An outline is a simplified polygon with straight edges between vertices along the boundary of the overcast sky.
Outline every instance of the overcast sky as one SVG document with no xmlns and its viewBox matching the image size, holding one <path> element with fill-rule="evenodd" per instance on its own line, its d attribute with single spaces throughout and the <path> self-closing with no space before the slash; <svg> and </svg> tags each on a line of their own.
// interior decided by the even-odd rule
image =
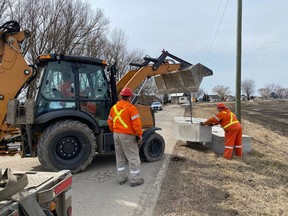
<svg viewBox="0 0 288 216">
<path fill-rule="evenodd" d="M 217 85 L 229 86 L 232 94 L 235 94 L 236 74 L 236 48 L 237 0 L 141 0 L 90 0 L 93 7 L 102 9 L 105 15 L 110 21 L 110 27 L 122 29 L 127 36 L 129 49 L 141 49 L 144 54 L 153 57 L 159 57 L 163 49 L 193 64 L 201 63 L 213 70 L 213 76 L 203 78 L 200 88 L 211 95 L 213 87 Z M 288 12 L 288 0 L 243 0 L 242 17 L 242 80 L 253 79 L 256 84 L 256 95 L 258 89 L 263 87 L 267 84 L 278 84 L 285 88 L 288 88 L 287 80 L 288 76 Z"/>
</svg>

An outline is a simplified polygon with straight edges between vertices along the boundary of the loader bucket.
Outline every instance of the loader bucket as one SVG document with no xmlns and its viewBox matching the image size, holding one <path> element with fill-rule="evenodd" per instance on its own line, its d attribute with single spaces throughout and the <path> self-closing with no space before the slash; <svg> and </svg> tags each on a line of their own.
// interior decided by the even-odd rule
<svg viewBox="0 0 288 216">
<path fill-rule="evenodd" d="M 195 92 L 198 90 L 203 78 L 204 77 L 213 75 L 213 74 L 212 70 L 203 65 L 199 63 L 198 64 L 191 66 L 189 66 L 183 69 L 173 72 L 169 72 L 171 73 L 157 75 L 154 77 L 156 85 L 158 89 L 158 93 L 163 94 L 181 93 L 186 92 Z"/>
</svg>

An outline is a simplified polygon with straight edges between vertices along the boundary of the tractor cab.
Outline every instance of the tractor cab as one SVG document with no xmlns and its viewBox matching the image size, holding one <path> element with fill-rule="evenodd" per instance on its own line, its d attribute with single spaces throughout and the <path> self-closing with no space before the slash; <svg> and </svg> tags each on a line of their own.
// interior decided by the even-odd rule
<svg viewBox="0 0 288 216">
<path fill-rule="evenodd" d="M 99 127 L 106 126 L 107 119 L 111 105 L 110 92 L 110 88 L 105 73 L 106 62 L 100 60 L 89 58 L 71 56 L 55 55 L 43 55 L 38 57 L 37 71 L 37 76 L 33 81 L 32 85 L 29 86 L 28 95 L 36 95 L 35 114 L 35 120 L 42 115 L 53 115 L 54 110 L 55 111 L 65 110 L 63 117 L 70 114 L 75 116 L 75 111 L 79 111 L 86 115 L 93 117 L 96 121 Z"/>
</svg>

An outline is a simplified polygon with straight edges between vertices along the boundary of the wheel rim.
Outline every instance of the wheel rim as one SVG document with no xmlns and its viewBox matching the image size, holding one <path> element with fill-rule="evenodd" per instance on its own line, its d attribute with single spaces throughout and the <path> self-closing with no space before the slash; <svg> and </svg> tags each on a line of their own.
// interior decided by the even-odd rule
<svg viewBox="0 0 288 216">
<path fill-rule="evenodd" d="M 57 144 L 56 149 L 56 154 L 62 159 L 67 160 L 72 159 L 78 156 L 81 150 L 81 144 L 76 138 L 72 137 L 64 137 L 64 138 L 60 140 Z"/>
<path fill-rule="evenodd" d="M 157 139 L 153 139 L 150 143 L 149 148 L 148 148 L 150 156 L 155 157 L 159 156 L 161 154 L 162 150 L 162 145 L 161 141 Z"/>
</svg>

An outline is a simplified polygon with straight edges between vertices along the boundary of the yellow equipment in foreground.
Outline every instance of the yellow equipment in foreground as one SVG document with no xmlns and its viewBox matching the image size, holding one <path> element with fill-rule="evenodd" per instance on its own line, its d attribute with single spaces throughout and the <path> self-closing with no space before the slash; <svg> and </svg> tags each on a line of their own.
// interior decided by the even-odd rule
<svg viewBox="0 0 288 216">
<path fill-rule="evenodd" d="M 114 154 L 114 145 L 113 136 L 107 124 L 107 120 L 110 109 L 117 101 L 119 93 L 124 87 L 129 87 L 133 90 L 139 89 L 148 78 L 154 77 L 160 93 L 172 93 L 197 91 L 204 76 L 212 76 L 212 70 L 200 64 L 193 65 L 165 51 L 157 58 L 144 57 L 144 62 L 139 64 L 131 63 L 136 69 L 129 71 L 116 83 L 116 78 L 117 69 L 114 65 L 110 66 L 103 60 L 89 57 L 64 55 L 60 54 L 45 54 L 39 56 L 32 67 L 28 66 L 20 50 L 20 44 L 29 34 L 29 30 L 21 31 L 17 22 L 10 22 L 0 27 L 0 55 L 1 59 L 0 76 L 0 153 L 8 155 L 17 152 L 18 148 L 8 145 L 12 142 L 20 142 L 20 153 L 22 157 L 38 157 L 41 164 L 48 169 L 55 171 L 66 169 L 75 173 L 83 171 L 92 161 L 96 154 Z M 163 137 L 154 131 L 162 129 L 155 127 L 154 113 L 149 106 L 139 105 L 134 101 L 140 113 L 143 125 L 143 143 L 140 149 L 140 155 L 143 160 L 150 161 L 157 161 L 163 156 L 165 148 L 165 142 Z M 26 97 L 24 101 L 19 101 L 18 96 L 25 87 Z M 70 97 L 62 93 L 64 83 L 66 94 L 68 90 Z M 20 137 L 15 135 L 20 131 Z M 66 82 L 69 76 L 69 84 Z"/>
</svg>

